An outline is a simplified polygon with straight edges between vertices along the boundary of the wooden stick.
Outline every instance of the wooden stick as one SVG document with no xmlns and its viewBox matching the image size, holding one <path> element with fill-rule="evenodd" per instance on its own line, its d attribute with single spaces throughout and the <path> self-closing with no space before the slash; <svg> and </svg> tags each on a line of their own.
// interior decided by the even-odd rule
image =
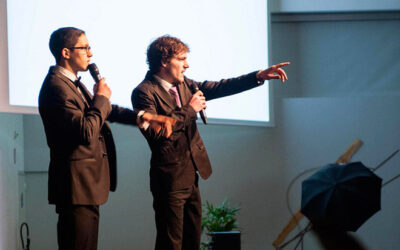
<svg viewBox="0 0 400 250">
<path fill-rule="evenodd" d="M 353 142 L 343 154 L 337 159 L 336 164 L 340 164 L 349 163 L 352 157 L 358 150 L 363 144 L 363 142 L 359 139 L 356 138 Z"/>
<path fill-rule="evenodd" d="M 301 212 L 300 208 L 292 217 L 290 220 L 278 236 L 273 243 L 273 246 L 277 248 L 278 246 L 282 244 L 291 231 L 293 231 L 293 230 L 299 222 L 304 216 Z M 352 143 L 341 156 L 337 159 L 336 164 L 338 164 L 349 163 L 352 157 L 358 150 L 363 144 L 363 143 L 360 139 L 356 138 Z"/>
<path fill-rule="evenodd" d="M 277 248 L 286 238 L 291 231 L 295 228 L 298 223 L 304 216 L 301 212 L 300 208 L 292 217 L 273 243 L 273 246 Z"/>
</svg>

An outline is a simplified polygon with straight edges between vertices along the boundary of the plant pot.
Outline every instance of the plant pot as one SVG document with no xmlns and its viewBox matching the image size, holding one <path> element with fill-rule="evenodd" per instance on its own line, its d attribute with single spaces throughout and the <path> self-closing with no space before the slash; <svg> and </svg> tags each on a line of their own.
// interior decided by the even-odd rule
<svg viewBox="0 0 400 250">
<path fill-rule="evenodd" d="M 240 238 L 241 232 L 239 231 L 224 231 L 222 232 L 213 232 L 209 233 L 210 238 L 211 236 L 211 241 L 209 245 L 209 249 L 216 250 L 239 250 L 241 249 L 241 245 Z"/>
</svg>

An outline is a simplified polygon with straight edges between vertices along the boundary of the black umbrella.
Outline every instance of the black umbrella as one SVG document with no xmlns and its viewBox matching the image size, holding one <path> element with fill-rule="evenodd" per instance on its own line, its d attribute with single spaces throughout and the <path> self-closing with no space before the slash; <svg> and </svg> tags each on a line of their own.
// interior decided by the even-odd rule
<svg viewBox="0 0 400 250">
<path fill-rule="evenodd" d="M 377 176 L 360 162 L 354 162 L 345 165 L 333 164 L 329 164 L 302 182 L 302 191 L 301 212 L 308 217 L 314 226 L 330 228 L 334 228 L 346 231 L 355 231 L 369 218 L 375 213 L 380 210 L 380 206 L 382 179 Z"/>
</svg>

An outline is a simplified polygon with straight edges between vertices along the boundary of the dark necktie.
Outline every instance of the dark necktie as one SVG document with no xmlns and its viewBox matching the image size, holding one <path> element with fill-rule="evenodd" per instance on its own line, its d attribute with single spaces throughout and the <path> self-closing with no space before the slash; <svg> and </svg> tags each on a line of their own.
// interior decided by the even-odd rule
<svg viewBox="0 0 400 250">
<path fill-rule="evenodd" d="M 170 88 L 169 91 L 174 97 L 177 105 L 180 109 L 182 107 L 181 104 L 180 98 L 177 90 L 176 86 L 174 86 Z"/>
<path fill-rule="evenodd" d="M 74 84 L 77 88 L 84 100 L 89 107 L 90 105 L 88 104 L 91 104 L 92 100 L 92 98 L 88 93 L 87 89 L 84 87 L 80 81 L 81 77 L 79 77 L 74 83 Z"/>
</svg>

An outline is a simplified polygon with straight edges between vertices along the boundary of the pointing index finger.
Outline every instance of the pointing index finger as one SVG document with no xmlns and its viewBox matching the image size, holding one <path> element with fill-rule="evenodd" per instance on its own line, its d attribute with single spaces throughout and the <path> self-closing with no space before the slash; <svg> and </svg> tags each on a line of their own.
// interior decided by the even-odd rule
<svg viewBox="0 0 400 250">
<path fill-rule="evenodd" d="M 277 64 L 274 66 L 278 68 L 289 65 L 291 63 L 289 62 L 285 62 Z"/>
</svg>

